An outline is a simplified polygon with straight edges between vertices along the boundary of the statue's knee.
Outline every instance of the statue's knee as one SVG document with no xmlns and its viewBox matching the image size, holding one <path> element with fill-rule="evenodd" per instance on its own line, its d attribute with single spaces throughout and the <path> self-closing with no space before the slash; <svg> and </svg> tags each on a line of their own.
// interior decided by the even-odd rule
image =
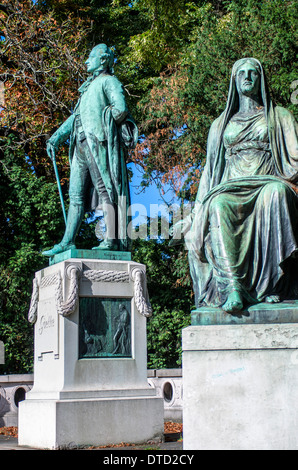
<svg viewBox="0 0 298 470">
<path fill-rule="evenodd" d="M 70 192 L 69 195 L 70 203 L 77 206 L 81 206 L 84 205 L 84 196 L 80 195 L 82 194 L 74 193 Z"/>
<path fill-rule="evenodd" d="M 225 201 L 225 197 L 224 199 L 223 195 L 219 194 L 220 195 L 215 196 L 210 203 L 209 209 L 209 213 L 210 215 L 215 214 L 220 214 L 224 211 L 226 206 Z"/>
<path fill-rule="evenodd" d="M 276 182 L 268 183 L 264 189 L 264 196 L 265 202 L 267 199 L 267 202 L 274 200 L 282 199 L 286 196 L 288 188 L 285 183 L 277 181 Z"/>
</svg>

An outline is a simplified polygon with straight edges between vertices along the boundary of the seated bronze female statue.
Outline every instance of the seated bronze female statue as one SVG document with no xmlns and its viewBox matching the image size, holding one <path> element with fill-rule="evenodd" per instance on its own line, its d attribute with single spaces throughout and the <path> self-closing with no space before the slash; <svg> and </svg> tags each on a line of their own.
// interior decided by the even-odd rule
<svg viewBox="0 0 298 470">
<path fill-rule="evenodd" d="M 226 312 L 238 312 L 247 305 L 262 302 L 277 302 L 290 299 L 298 299 L 298 138 L 298 126 L 292 114 L 286 109 L 274 106 L 270 99 L 263 68 L 257 59 L 245 58 L 236 62 L 233 67 L 227 104 L 223 113 L 211 126 L 208 138 L 206 163 L 200 182 L 194 209 L 190 219 L 182 221 L 182 229 L 189 252 L 190 271 L 192 276 L 197 307 L 204 305 L 222 308 Z"/>
</svg>

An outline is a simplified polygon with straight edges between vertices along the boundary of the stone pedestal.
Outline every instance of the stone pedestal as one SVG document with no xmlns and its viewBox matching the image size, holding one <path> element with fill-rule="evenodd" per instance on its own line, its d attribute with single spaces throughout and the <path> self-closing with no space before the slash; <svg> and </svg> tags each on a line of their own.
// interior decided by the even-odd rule
<svg viewBox="0 0 298 470">
<path fill-rule="evenodd" d="M 146 318 L 150 313 L 150 306 L 146 297 L 145 266 L 126 260 L 108 260 L 72 258 L 52 265 L 36 274 L 29 316 L 30 321 L 35 323 L 34 386 L 19 407 L 19 444 L 33 447 L 54 449 L 86 445 L 104 445 L 122 442 L 138 443 L 163 436 L 163 400 L 157 397 L 153 388 L 148 385 L 147 377 Z"/>
<path fill-rule="evenodd" d="M 267 319 L 267 323 L 254 323 L 254 310 L 244 315 L 245 323 L 239 324 L 239 319 L 225 314 L 219 318 L 226 324 L 216 324 L 216 311 L 208 317 L 201 317 L 205 324 L 199 324 L 198 310 L 194 313 L 193 320 L 196 324 L 183 330 L 183 443 L 185 450 L 298 450 L 298 436 L 297 432 L 298 414 L 298 324 L 295 320 L 298 312 L 297 306 L 289 304 L 276 307 L 283 311 L 281 318 L 284 323 L 276 323 L 275 314 L 271 316 L 265 305 L 266 313 L 260 313 L 260 305 L 257 310 L 257 318 Z M 287 316 L 286 310 L 296 310 Z"/>
</svg>

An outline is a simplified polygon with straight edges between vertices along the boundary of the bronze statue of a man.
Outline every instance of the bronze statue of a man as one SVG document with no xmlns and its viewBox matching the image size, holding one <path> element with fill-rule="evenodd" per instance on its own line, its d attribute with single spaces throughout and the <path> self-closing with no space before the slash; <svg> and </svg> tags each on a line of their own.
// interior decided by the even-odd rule
<svg viewBox="0 0 298 470">
<path fill-rule="evenodd" d="M 43 252 L 44 255 L 50 257 L 75 247 L 75 239 L 86 211 L 97 208 L 103 210 L 106 233 L 105 240 L 99 244 L 98 249 L 122 251 L 129 249 L 129 242 L 127 236 L 127 210 L 130 203 L 129 187 L 127 177 L 125 158 L 128 148 L 133 148 L 136 144 L 138 136 L 137 128 L 128 111 L 123 87 L 119 81 L 113 74 L 114 57 L 112 51 L 104 44 L 99 44 L 93 48 L 86 62 L 87 70 L 89 77 L 79 89 L 80 96 L 73 113 L 58 129 L 49 140 L 47 146 L 48 155 L 54 160 L 56 151 L 61 144 L 69 139 L 70 145 L 69 149 L 70 169 L 69 196 L 70 200 L 64 236 L 60 243 L 56 245 L 50 250 Z"/>
</svg>

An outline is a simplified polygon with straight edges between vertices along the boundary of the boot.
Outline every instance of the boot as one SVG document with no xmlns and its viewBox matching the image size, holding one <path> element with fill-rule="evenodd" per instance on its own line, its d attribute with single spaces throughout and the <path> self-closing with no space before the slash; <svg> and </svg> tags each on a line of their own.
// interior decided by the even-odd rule
<svg viewBox="0 0 298 470">
<path fill-rule="evenodd" d="M 84 209 L 82 205 L 77 205 L 71 203 L 69 207 L 65 232 L 62 241 L 58 244 L 54 246 L 51 250 L 45 251 L 42 253 L 44 256 L 51 257 L 55 255 L 66 251 L 70 249 L 75 249 L 76 247 L 74 243 L 77 234 L 81 224 L 84 214 Z"/>
</svg>

